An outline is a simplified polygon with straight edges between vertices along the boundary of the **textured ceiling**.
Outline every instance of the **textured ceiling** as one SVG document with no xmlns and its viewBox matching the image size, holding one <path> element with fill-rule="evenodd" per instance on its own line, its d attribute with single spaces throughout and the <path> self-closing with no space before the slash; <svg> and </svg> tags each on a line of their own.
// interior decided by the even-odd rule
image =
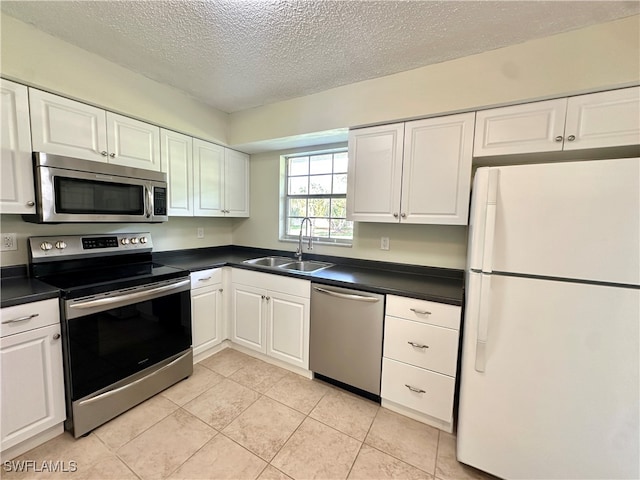
<svg viewBox="0 0 640 480">
<path fill-rule="evenodd" d="M 157 81 L 174 86 L 225 112 L 232 112 L 310 94 L 338 86 L 391 74 L 640 13 L 640 1 L 406 1 L 312 0 L 106 1 L 2 1 L 0 7 L 3 12 L 33 25 L 37 28 Z"/>
</svg>

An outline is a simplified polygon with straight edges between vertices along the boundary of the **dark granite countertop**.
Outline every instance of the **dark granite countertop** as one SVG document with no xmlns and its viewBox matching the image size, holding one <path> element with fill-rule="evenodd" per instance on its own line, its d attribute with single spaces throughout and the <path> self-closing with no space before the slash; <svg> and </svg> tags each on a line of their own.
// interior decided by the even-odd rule
<svg viewBox="0 0 640 480">
<path fill-rule="evenodd" d="M 292 257 L 292 252 L 242 247 L 214 247 L 208 248 L 154 253 L 154 261 L 166 265 L 194 271 L 225 266 L 230 266 L 305 279 L 318 283 L 356 289 L 384 294 L 393 294 L 460 306 L 463 300 L 464 274 L 462 270 L 428 267 L 309 254 L 305 253 L 303 258 L 334 263 L 332 267 L 313 273 L 306 273 L 286 271 L 275 268 L 253 266 L 243 263 L 244 260 L 265 256 L 283 256 Z"/>
<path fill-rule="evenodd" d="M 1 297 L 0 306 L 2 308 L 38 301 L 59 297 L 59 290 L 36 279 L 14 276 L 16 277 L 3 277 L 1 281 L 0 292 Z"/>
</svg>

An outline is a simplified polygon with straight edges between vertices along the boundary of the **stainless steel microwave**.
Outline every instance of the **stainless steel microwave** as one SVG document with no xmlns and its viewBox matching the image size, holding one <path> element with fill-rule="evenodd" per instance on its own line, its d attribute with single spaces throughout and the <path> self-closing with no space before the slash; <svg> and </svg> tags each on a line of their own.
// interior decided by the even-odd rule
<svg viewBox="0 0 640 480">
<path fill-rule="evenodd" d="M 36 215 L 22 215 L 25 221 L 37 223 L 112 223 L 116 222 L 155 223 L 167 221 L 167 182 L 165 173 L 78 159 L 38 152 L 34 152 L 33 157 L 36 194 Z"/>
</svg>

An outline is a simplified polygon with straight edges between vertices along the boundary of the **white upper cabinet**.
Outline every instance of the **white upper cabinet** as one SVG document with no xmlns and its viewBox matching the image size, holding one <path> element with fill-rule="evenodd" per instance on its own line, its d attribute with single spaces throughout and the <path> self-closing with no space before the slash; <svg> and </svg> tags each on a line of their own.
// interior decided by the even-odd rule
<svg viewBox="0 0 640 480">
<path fill-rule="evenodd" d="M 31 141 L 27 87 L 0 78 L 1 135 L 0 178 L 0 209 L 1 213 L 22 214 L 35 213 L 35 196 L 31 155 Z"/>
<path fill-rule="evenodd" d="M 88 105 L 34 89 L 29 89 L 33 150 L 89 160 L 107 162 L 137 168 L 160 171 L 160 129 L 153 125 L 116 114 Z"/>
<path fill-rule="evenodd" d="M 409 122 L 405 124 L 405 135 L 401 209 L 401 219 L 402 223 L 466 224 L 468 217 L 472 154 L 474 113 L 467 113 L 458 115 Z"/>
<path fill-rule="evenodd" d="M 166 129 L 161 129 L 161 171 L 167 174 L 168 190 L 168 216 L 193 216 L 194 212 L 193 207 L 193 141 L 192 137 L 177 133 Z"/>
<path fill-rule="evenodd" d="M 347 218 L 354 221 L 399 223 L 436 224 L 458 224 L 463 225 L 467 223 L 471 168 L 474 113 L 461 114 L 351 131 L 349 138 L 349 169 L 347 199 Z"/>
<path fill-rule="evenodd" d="M 105 111 L 98 108 L 34 89 L 29 89 L 33 150 L 43 152 L 96 161 L 106 162 L 108 158 L 106 120 Z"/>
<path fill-rule="evenodd" d="M 249 217 L 249 200 L 250 181 L 249 160 L 249 155 L 230 149 L 225 149 L 225 212 L 227 216 L 238 217 Z"/>
<path fill-rule="evenodd" d="M 245 154 L 211 143 L 200 140 L 194 138 L 194 195 L 195 199 L 194 216 L 212 216 L 249 217 L 249 156 Z"/>
<path fill-rule="evenodd" d="M 623 146 L 640 144 L 640 87 L 628 88 L 541 102 L 537 102 L 492 109 L 477 112 L 474 151 L 476 157 L 598 148 Z"/>
<path fill-rule="evenodd" d="M 373 222 L 398 222 L 400 207 L 404 129 L 404 123 L 353 130 L 349 131 L 349 156 L 347 196 L 347 218 L 354 221 Z"/>
<path fill-rule="evenodd" d="M 160 167 L 160 131 L 159 127 L 127 117 L 110 112 L 106 112 L 109 159 L 109 163 L 136 168 L 159 171 Z"/>
<path fill-rule="evenodd" d="M 572 97 L 568 99 L 564 149 L 570 150 L 630 145 L 640 145 L 640 87 L 629 88 Z"/>
</svg>

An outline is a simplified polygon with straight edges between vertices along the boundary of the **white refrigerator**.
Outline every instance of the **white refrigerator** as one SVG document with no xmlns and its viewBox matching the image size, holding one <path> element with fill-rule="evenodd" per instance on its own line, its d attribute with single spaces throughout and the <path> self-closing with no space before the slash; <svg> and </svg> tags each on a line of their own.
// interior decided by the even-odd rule
<svg viewBox="0 0 640 480">
<path fill-rule="evenodd" d="M 472 200 L 466 278 L 466 292 L 457 441 L 457 460 L 505 479 L 589 479 L 640 478 L 640 158 L 610 160 L 479 168 L 475 176 Z"/>
</svg>

